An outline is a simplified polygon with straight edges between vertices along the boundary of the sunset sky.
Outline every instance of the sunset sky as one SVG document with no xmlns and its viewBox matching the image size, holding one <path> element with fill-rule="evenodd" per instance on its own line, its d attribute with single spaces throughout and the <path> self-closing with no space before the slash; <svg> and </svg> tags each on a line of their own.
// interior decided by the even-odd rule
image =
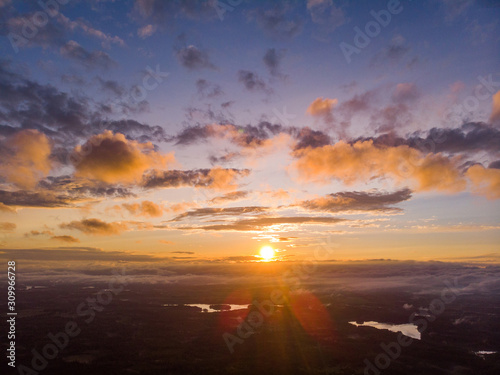
<svg viewBox="0 0 500 375">
<path fill-rule="evenodd" d="M 0 0 L 0 249 L 34 249 L 145 255 L 173 261 L 255 261 L 261 247 L 271 244 L 280 260 L 308 259 L 320 245 L 333 248 L 330 259 L 481 260 L 499 263 L 500 234 L 500 8 L 490 0 L 358 1 L 315 0 L 301 1 L 180 1 L 142 0 L 42 1 L 48 8 L 31 1 Z"/>
</svg>

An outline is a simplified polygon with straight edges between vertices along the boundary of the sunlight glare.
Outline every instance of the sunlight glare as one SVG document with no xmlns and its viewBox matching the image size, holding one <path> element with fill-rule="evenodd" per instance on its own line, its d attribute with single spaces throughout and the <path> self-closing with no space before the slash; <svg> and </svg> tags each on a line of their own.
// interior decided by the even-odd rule
<svg viewBox="0 0 500 375">
<path fill-rule="evenodd" d="M 263 261 L 270 261 L 274 259 L 275 253 L 274 249 L 270 246 L 263 246 L 260 251 L 260 255 Z"/>
</svg>

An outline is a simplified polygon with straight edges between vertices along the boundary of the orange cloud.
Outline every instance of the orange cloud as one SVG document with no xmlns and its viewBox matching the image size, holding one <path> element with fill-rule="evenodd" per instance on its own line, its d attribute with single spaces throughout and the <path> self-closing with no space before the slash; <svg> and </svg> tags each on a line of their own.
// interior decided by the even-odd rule
<svg viewBox="0 0 500 375">
<path fill-rule="evenodd" d="M 18 212 L 16 211 L 17 210 L 9 206 L 4 204 L 5 203 L 0 202 L 0 211 L 14 213 Z"/>
<path fill-rule="evenodd" d="M 52 166 L 50 159 L 51 149 L 51 144 L 48 138 L 37 130 L 27 129 L 18 132 L 6 138 L 0 142 L 0 154 L 2 161 L 0 168 L 1 175 L 8 181 L 22 188 L 33 188 L 39 180 L 48 175 Z"/>
<path fill-rule="evenodd" d="M 210 170 L 208 174 L 208 178 L 211 182 L 208 187 L 214 190 L 222 191 L 227 190 L 235 190 L 238 188 L 238 184 L 236 182 L 237 178 L 241 175 L 241 172 L 233 169 L 227 169 L 217 166 Z"/>
<path fill-rule="evenodd" d="M 330 114 L 332 110 L 338 103 L 338 99 L 331 99 L 327 98 L 323 99 L 323 97 L 319 97 L 311 103 L 307 109 L 307 113 L 313 116 L 322 116 Z"/>
<path fill-rule="evenodd" d="M 63 235 L 61 236 L 55 236 L 51 237 L 51 240 L 55 240 L 68 243 L 79 243 L 80 241 L 80 240 L 72 236 L 67 235 Z"/>
<path fill-rule="evenodd" d="M 14 223 L 6 222 L 0 222 L 0 232 L 9 232 L 9 233 L 14 231 L 17 227 L 18 226 Z"/>
<path fill-rule="evenodd" d="M 472 184 L 472 191 L 477 194 L 486 196 L 489 199 L 500 199 L 500 169 L 485 168 L 481 165 L 474 165 L 467 170 L 466 175 L 470 180 Z"/>
<path fill-rule="evenodd" d="M 91 137 L 85 145 L 75 147 L 73 155 L 76 176 L 85 177 L 109 183 L 131 183 L 140 181 L 144 172 L 153 168 L 164 168 L 176 161 L 173 152 L 165 155 L 154 151 L 154 146 L 151 142 L 141 143 L 131 140 L 127 140 L 123 134 L 119 133 L 114 134 L 110 131 L 106 131 L 100 134 Z"/>
<path fill-rule="evenodd" d="M 140 205 L 139 203 L 127 204 L 128 203 L 123 204 L 123 207 L 128 210 L 131 214 L 135 215 L 153 217 L 159 217 L 163 215 L 163 210 L 161 206 L 154 203 L 150 201 L 143 201 Z"/>
<path fill-rule="evenodd" d="M 490 118 L 490 122 L 493 122 L 500 121 L 500 91 L 493 95 L 492 112 Z"/>
<path fill-rule="evenodd" d="M 290 167 L 297 171 L 301 180 L 326 183 L 334 179 L 340 180 L 349 185 L 358 182 L 365 182 L 375 178 L 379 178 L 387 176 L 393 178 L 396 182 L 408 184 L 408 180 L 413 183 L 412 189 L 419 191 L 438 190 L 452 192 L 458 192 L 465 189 L 466 183 L 457 166 L 458 159 L 451 159 L 439 154 L 423 154 L 419 151 L 408 146 L 386 147 L 375 147 L 372 141 L 357 142 L 351 145 L 341 140 L 335 144 L 313 149 L 309 148 L 292 153 L 297 159 Z"/>
<path fill-rule="evenodd" d="M 72 221 L 69 223 L 64 223 L 60 225 L 60 228 L 65 229 L 73 229 L 78 230 L 86 234 L 93 235 L 112 235 L 121 233 L 123 231 L 128 229 L 127 225 L 120 222 L 116 222 L 108 223 L 96 218 L 89 219 L 85 219 L 80 221 Z"/>
</svg>

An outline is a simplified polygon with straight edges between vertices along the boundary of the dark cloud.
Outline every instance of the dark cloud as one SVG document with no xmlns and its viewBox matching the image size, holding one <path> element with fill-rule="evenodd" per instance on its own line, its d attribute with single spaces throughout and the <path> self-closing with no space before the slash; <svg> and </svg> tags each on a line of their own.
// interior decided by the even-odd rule
<svg viewBox="0 0 500 375">
<path fill-rule="evenodd" d="M 254 148 L 263 145 L 265 141 L 276 135 L 283 134 L 287 134 L 293 137 L 296 141 L 295 150 L 310 147 L 314 148 L 323 146 L 331 143 L 331 138 L 324 132 L 317 130 L 313 130 L 308 127 L 299 128 L 295 127 L 289 127 L 278 124 L 273 124 L 266 121 L 262 121 L 257 125 L 250 125 L 240 126 L 228 124 L 219 125 L 215 124 L 190 126 L 185 128 L 178 134 L 170 138 L 175 144 L 186 145 L 195 144 L 201 142 L 206 142 L 211 138 L 217 138 L 230 139 L 232 143 L 242 147 L 249 147 Z M 228 152 L 221 157 L 211 156 L 210 161 L 215 164 L 222 162 L 228 162 L 241 155 L 233 152 Z"/>
<path fill-rule="evenodd" d="M 102 69 L 109 69 L 118 65 L 108 54 L 102 51 L 88 51 L 78 43 L 76 41 L 70 40 L 60 48 L 61 55 L 78 63 L 89 69 L 99 68 Z"/>
<path fill-rule="evenodd" d="M 196 187 L 213 188 L 222 187 L 232 183 L 234 179 L 246 176 L 251 172 L 247 169 L 229 169 L 215 168 L 213 169 L 181 170 L 159 171 L 155 171 L 148 173 L 144 176 L 142 185 L 146 188 L 167 188 L 190 187 Z"/>
<path fill-rule="evenodd" d="M 304 22 L 302 18 L 297 16 L 293 16 L 290 14 L 293 9 L 287 2 L 281 2 L 268 9 L 261 8 L 248 12 L 248 16 L 250 20 L 255 20 L 258 26 L 269 35 L 278 39 L 287 39 L 295 37 L 302 31 Z"/>
<path fill-rule="evenodd" d="M 0 135 L 7 136 L 12 135 L 24 129 L 35 129 L 45 134 L 55 143 L 54 152 L 58 160 L 65 163 L 69 153 L 68 148 L 74 147 L 79 141 L 88 139 L 91 135 L 102 132 L 107 129 L 124 133 L 130 138 L 143 142 L 148 141 L 159 142 L 167 140 L 165 132 L 160 126 L 152 126 L 128 119 L 116 120 L 105 120 L 106 115 L 113 114 L 113 108 L 105 103 L 95 104 L 92 99 L 60 91 L 51 85 L 42 85 L 24 77 L 17 73 L 8 61 L 0 59 Z"/>
<path fill-rule="evenodd" d="M 308 127 L 304 127 L 298 131 L 295 135 L 297 142 L 293 150 L 298 150 L 309 147 L 313 148 L 320 147 L 330 144 L 332 141 L 330 136 L 321 131 L 313 130 Z"/>
<path fill-rule="evenodd" d="M 57 194 L 45 191 L 43 192 L 32 192 L 23 190 L 15 191 L 8 191 L 0 190 L 0 203 L 2 203 L 6 206 L 23 207 L 44 207 L 48 208 L 61 207 L 72 207 L 77 203 L 81 202 L 82 198 L 75 197 L 65 194 Z"/>
<path fill-rule="evenodd" d="M 51 175 L 38 183 L 38 187 L 46 191 L 60 194 L 64 193 L 76 201 L 79 199 L 83 200 L 87 199 L 104 198 L 119 198 L 134 197 L 135 195 L 127 188 L 118 185 L 114 186 L 108 184 L 100 183 L 83 178 L 66 175 L 54 177 Z"/>
<path fill-rule="evenodd" d="M 204 79 L 198 79 L 196 82 L 196 86 L 198 94 L 198 95 L 201 99 L 208 98 L 212 98 L 217 97 L 224 94 L 223 93 L 222 88 L 217 84 L 212 83 Z"/>
<path fill-rule="evenodd" d="M 204 68 L 215 69 L 215 64 L 211 63 L 208 55 L 206 51 L 202 51 L 195 46 L 191 45 L 176 51 L 176 56 L 180 64 L 186 68 L 191 70 L 195 70 Z"/>
<path fill-rule="evenodd" d="M 118 222 L 114 222 L 108 223 L 96 218 L 91 218 L 89 219 L 85 219 L 78 221 L 72 221 L 68 223 L 63 223 L 58 226 L 62 229 L 69 229 L 78 230 L 86 234 L 91 235 L 102 235 L 106 236 L 111 235 L 116 235 L 128 229 L 128 226 L 124 223 Z"/>
<path fill-rule="evenodd" d="M 327 196 L 301 202 L 298 205 L 306 210 L 336 213 L 341 212 L 349 212 L 366 211 L 374 213 L 392 213 L 402 211 L 398 208 L 392 206 L 407 200 L 411 198 L 411 190 L 407 189 L 403 189 L 392 193 L 380 192 L 341 192 L 327 195 Z"/>
<path fill-rule="evenodd" d="M 500 169 L 500 160 L 497 160 L 489 164 L 488 168 L 493 169 Z"/>
<path fill-rule="evenodd" d="M 226 154 L 220 156 L 216 156 L 214 155 L 209 156 L 209 160 L 212 165 L 218 165 L 228 163 L 242 156 L 240 153 L 236 152 L 226 152 Z"/>
<path fill-rule="evenodd" d="M 117 96 L 122 96 L 125 92 L 125 88 L 116 81 L 112 80 L 105 80 L 100 77 L 96 77 L 102 90 L 107 91 Z"/>
<path fill-rule="evenodd" d="M 269 71 L 272 76 L 280 78 L 285 78 L 286 76 L 282 74 L 280 69 L 281 67 L 281 63 L 286 53 L 286 50 L 280 50 L 278 51 L 274 48 L 272 48 L 267 50 L 263 58 L 263 62 Z"/>
<path fill-rule="evenodd" d="M 238 81 L 242 83 L 247 90 L 252 91 L 260 91 L 268 93 L 273 92 L 260 77 L 255 73 L 250 71 L 244 70 L 238 70 Z"/>
<path fill-rule="evenodd" d="M 405 138 L 396 136 L 393 134 L 383 134 L 377 137 L 369 138 L 360 138 L 352 142 L 354 143 L 360 140 L 373 140 L 374 144 L 380 146 L 392 146 L 407 145 L 425 152 L 439 153 L 440 152 L 453 154 L 485 151 L 493 155 L 498 155 L 500 148 L 500 130 L 488 124 L 479 122 L 464 123 L 460 128 L 433 128 L 423 134 L 419 132 L 414 133 Z"/>
</svg>

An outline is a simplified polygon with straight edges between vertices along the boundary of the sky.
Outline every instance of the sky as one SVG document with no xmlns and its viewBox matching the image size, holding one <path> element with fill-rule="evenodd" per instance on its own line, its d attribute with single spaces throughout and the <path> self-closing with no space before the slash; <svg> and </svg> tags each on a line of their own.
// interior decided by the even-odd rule
<svg viewBox="0 0 500 375">
<path fill-rule="evenodd" d="M 315 0 L 301 1 L 271 1 L 49 0 L 33 1 L 0 0 L 0 252 L 35 256 L 33 251 L 43 250 L 46 257 L 72 259 L 99 254 L 99 259 L 160 259 L 173 262 L 256 262 L 263 246 L 273 246 L 278 261 L 313 258 L 319 249 L 329 248 L 329 260 L 390 259 L 496 262 L 500 259 L 500 64 L 499 7 L 494 0 L 352 1 Z"/>
</svg>

